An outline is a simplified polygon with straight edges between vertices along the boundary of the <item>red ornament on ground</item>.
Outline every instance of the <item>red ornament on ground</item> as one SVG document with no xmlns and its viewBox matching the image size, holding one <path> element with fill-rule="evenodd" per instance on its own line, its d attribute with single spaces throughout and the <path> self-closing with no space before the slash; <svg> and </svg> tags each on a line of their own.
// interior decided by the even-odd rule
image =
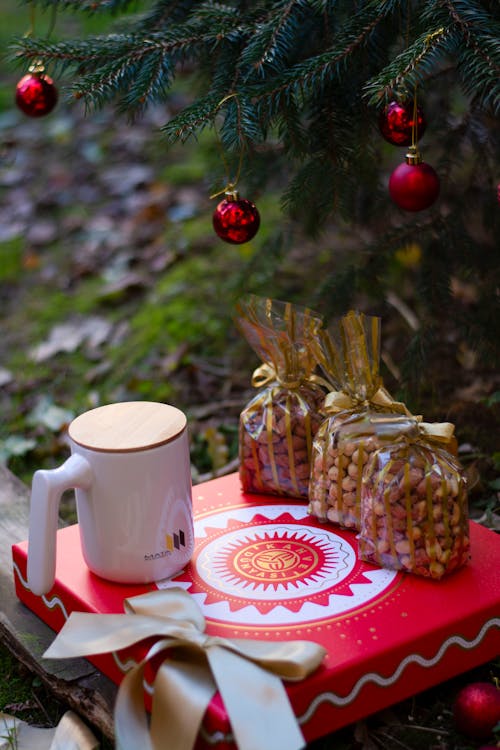
<svg viewBox="0 0 500 750">
<path fill-rule="evenodd" d="M 392 173 L 389 180 L 389 192 L 392 199 L 401 209 L 414 212 L 425 209 L 432 205 L 438 197 L 440 189 L 439 177 L 433 168 L 422 160 L 415 147 L 410 147 L 410 151 L 406 156 L 406 161 L 395 169 Z"/>
<path fill-rule="evenodd" d="M 409 146 L 414 142 L 412 138 L 413 134 L 414 116 L 414 104 L 413 100 L 408 100 L 403 102 L 393 101 L 389 103 L 381 113 L 379 117 L 379 128 L 382 135 L 387 141 L 393 145 L 400 146 Z M 424 135 L 426 127 L 426 123 L 422 109 L 417 106 L 417 111 L 415 135 L 415 142 Z"/>
<path fill-rule="evenodd" d="M 18 83 L 16 87 L 16 94 L 15 98 L 17 106 L 27 115 L 35 118 L 47 115 L 54 109 L 58 99 L 58 93 L 53 81 L 50 77 L 43 73 L 29 73 L 22 78 Z"/>
<path fill-rule="evenodd" d="M 465 686 L 458 694 L 454 706 L 454 716 L 456 725 L 459 731 L 469 737 L 476 739 L 486 739 L 492 736 L 493 729 L 500 720 L 500 690 L 492 683 L 478 682 Z"/>
<path fill-rule="evenodd" d="M 222 240 L 232 244 L 242 244 L 251 240 L 256 234 L 260 225 L 260 215 L 256 206 L 248 200 L 244 199 L 240 199 L 237 192 L 234 191 L 226 193 L 226 198 L 219 203 L 213 214 L 213 226 L 216 233 Z"/>
</svg>

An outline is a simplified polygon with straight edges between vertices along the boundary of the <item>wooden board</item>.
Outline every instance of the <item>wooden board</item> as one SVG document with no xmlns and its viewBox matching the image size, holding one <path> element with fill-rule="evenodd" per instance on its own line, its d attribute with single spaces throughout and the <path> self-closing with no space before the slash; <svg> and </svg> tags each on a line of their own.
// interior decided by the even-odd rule
<svg viewBox="0 0 500 750">
<path fill-rule="evenodd" d="M 42 655 L 55 637 L 54 632 L 16 598 L 13 583 L 11 545 L 28 537 L 29 488 L 0 463 L 0 641 L 31 671 L 36 674 L 54 695 L 107 737 L 113 740 L 113 709 L 117 689 L 115 684 L 84 659 L 52 660 L 43 659 Z"/>
</svg>

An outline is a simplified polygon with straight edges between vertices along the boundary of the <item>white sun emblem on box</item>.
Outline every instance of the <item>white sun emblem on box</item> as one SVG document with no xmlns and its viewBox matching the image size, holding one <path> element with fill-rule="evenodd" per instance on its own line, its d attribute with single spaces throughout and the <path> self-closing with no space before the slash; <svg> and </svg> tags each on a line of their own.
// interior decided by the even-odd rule
<svg viewBox="0 0 500 750">
<path fill-rule="evenodd" d="M 182 586 L 194 596 L 206 617 L 220 621 L 261 626 L 312 622 L 332 617 L 359 607 L 378 596 L 388 588 L 398 574 L 393 571 L 373 568 L 358 561 L 353 534 L 337 532 L 331 527 L 312 522 L 304 505 L 268 505 L 257 508 L 250 506 L 215 512 L 195 521 L 196 552 L 188 569 L 170 581 L 160 582 L 159 587 Z"/>
</svg>

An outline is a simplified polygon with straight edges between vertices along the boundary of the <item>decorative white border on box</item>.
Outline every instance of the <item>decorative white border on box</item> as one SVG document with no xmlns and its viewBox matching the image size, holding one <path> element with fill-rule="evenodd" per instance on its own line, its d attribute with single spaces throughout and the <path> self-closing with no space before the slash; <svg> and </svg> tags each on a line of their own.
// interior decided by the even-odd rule
<svg viewBox="0 0 500 750">
<path fill-rule="evenodd" d="M 317 695 L 312 701 L 305 713 L 298 717 L 299 724 L 306 724 L 312 717 L 321 704 L 329 703 L 336 707 L 345 707 L 354 701 L 363 687 L 367 684 L 372 683 L 382 687 L 387 687 L 396 683 L 409 665 L 414 663 L 423 668 L 430 668 L 437 665 L 451 646 L 455 645 L 466 650 L 470 650 L 477 647 L 484 638 L 489 630 L 495 627 L 500 628 L 500 618 L 494 617 L 484 623 L 475 638 L 468 640 L 460 635 L 451 636 L 444 641 L 434 656 L 428 659 L 417 653 L 406 656 L 399 664 L 390 676 L 384 677 L 376 672 L 372 672 L 362 676 L 355 684 L 350 692 L 344 697 L 330 691 Z M 219 731 L 210 735 L 202 728 L 203 739 L 213 746 L 223 741 L 230 742 L 234 739 L 231 733 L 225 734 Z M 49 609 L 59 606 L 65 618 L 68 619 L 68 613 L 62 601 L 56 596 L 49 600 L 45 596 L 41 596 L 44 603 Z M 124 664 L 116 652 L 112 652 L 113 659 L 119 668 L 124 673 L 136 665 L 135 661 L 131 659 Z M 17 565 L 13 563 L 14 571 L 25 590 L 30 590 Z M 150 684 L 145 682 L 143 687 L 151 695 L 154 689 Z"/>
</svg>

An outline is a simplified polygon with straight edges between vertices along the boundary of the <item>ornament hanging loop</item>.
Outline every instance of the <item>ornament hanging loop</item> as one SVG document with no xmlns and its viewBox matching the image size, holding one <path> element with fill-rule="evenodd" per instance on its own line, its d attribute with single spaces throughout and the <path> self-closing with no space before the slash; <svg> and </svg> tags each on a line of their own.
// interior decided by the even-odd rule
<svg viewBox="0 0 500 750">
<path fill-rule="evenodd" d="M 235 98 L 238 115 L 238 121 L 241 120 L 240 104 L 238 99 L 238 95 L 235 91 L 226 95 L 217 105 L 214 113 L 213 124 L 217 146 L 220 152 L 226 176 L 226 184 L 223 189 L 211 195 L 209 199 L 213 199 L 225 194 L 226 198 L 231 201 L 238 200 L 239 196 L 237 189 L 237 185 L 240 177 L 243 160 L 243 149 L 240 149 L 238 164 L 235 177 L 231 180 L 229 165 L 227 160 L 219 133 L 217 129 L 215 119 L 220 108 L 229 100 Z"/>
<path fill-rule="evenodd" d="M 423 161 L 417 146 L 418 134 L 418 118 L 417 95 L 417 85 L 415 84 L 413 96 L 413 109 L 411 135 L 411 143 L 408 152 L 405 156 L 406 162 L 409 165 L 417 165 Z"/>
<path fill-rule="evenodd" d="M 24 34 L 24 38 L 29 38 L 33 36 L 35 32 L 36 16 L 36 9 L 34 0 L 31 0 L 30 5 L 30 25 L 28 29 Z M 45 37 L 48 41 L 54 30 L 57 18 L 57 5 L 55 4 L 51 7 L 50 18 Z M 36 75 L 42 75 L 45 71 L 45 66 L 42 60 L 38 59 L 33 61 L 28 68 L 28 73 Z"/>
</svg>

